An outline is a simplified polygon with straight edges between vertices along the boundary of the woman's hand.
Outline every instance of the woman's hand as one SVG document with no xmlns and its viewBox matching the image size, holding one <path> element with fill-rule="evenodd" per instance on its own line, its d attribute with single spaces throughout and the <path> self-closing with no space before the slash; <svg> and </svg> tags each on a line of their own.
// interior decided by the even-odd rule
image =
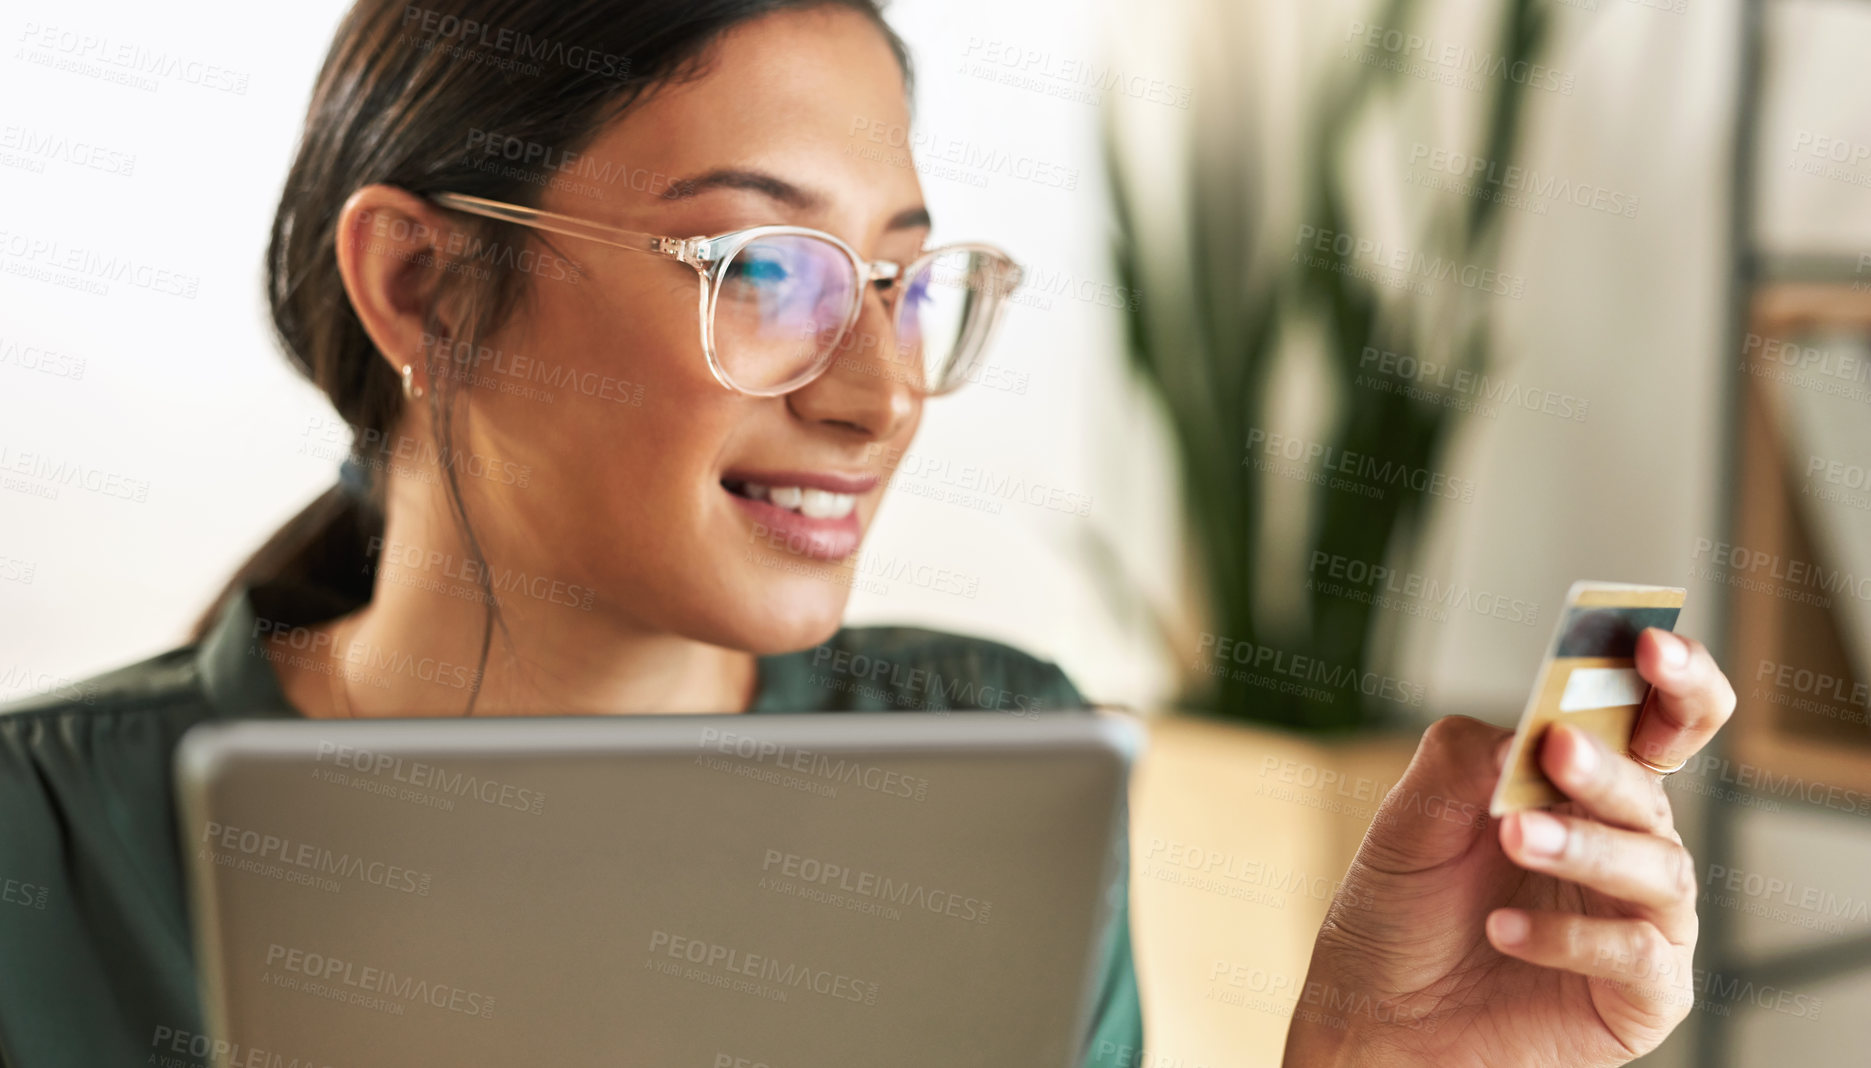
<svg viewBox="0 0 1871 1068">
<path fill-rule="evenodd" d="M 1552 809 L 1488 818 L 1488 801 L 1504 762 L 1510 733 L 1467 718 L 1450 717 L 1431 725 L 1406 773 L 1385 799 L 1323 924 L 1287 1041 L 1288 1065 L 1382 1064 L 1595 1066 L 1622 1064 L 1652 1049 L 1688 1014 L 1693 1000 L 1691 960 L 1697 936 L 1695 867 L 1676 830 L 1661 776 L 1575 730 L 1555 726 L 1545 737 L 1538 757 L 1545 773 L 1571 800 Z M 1733 712 L 1736 700 L 1731 686 L 1702 644 L 1653 628 L 1639 636 L 1636 666 L 1654 688 L 1631 749 L 1663 768 L 1676 766 L 1700 750 Z"/>
</svg>

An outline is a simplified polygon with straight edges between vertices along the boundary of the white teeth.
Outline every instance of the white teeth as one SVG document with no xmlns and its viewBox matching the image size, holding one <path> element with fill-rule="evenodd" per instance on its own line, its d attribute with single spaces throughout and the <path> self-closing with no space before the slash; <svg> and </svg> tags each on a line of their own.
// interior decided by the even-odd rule
<svg viewBox="0 0 1871 1068">
<path fill-rule="evenodd" d="M 811 518 L 828 519 L 842 518 L 850 513 L 855 503 L 855 496 L 816 489 L 804 489 L 799 511 L 804 515 Z"/>
<path fill-rule="evenodd" d="M 750 499 L 764 500 L 776 506 L 816 519 L 841 519 L 851 514 L 855 507 L 857 495 L 843 494 L 818 489 L 792 486 L 769 486 L 749 482 L 742 484 L 742 494 Z"/>
</svg>

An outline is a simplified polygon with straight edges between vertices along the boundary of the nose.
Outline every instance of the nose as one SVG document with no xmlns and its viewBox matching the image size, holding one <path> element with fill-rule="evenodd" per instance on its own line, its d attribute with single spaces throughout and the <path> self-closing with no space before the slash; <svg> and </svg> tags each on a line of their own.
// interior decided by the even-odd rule
<svg viewBox="0 0 1871 1068">
<path fill-rule="evenodd" d="M 831 366 L 815 380 L 787 395 L 788 405 L 801 419 L 859 433 L 871 440 L 889 440 L 907 421 L 915 417 L 921 404 L 920 369 L 899 358 L 891 308 L 879 289 L 869 286 L 859 316 L 834 353 Z"/>
</svg>

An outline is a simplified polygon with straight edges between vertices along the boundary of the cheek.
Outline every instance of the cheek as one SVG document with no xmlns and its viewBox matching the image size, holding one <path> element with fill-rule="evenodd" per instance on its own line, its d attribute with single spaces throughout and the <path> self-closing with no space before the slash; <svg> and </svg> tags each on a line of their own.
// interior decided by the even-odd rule
<svg viewBox="0 0 1871 1068">
<path fill-rule="evenodd" d="M 676 526 L 692 507 L 701 472 L 711 468 L 731 426 L 731 395 L 711 377 L 701 351 L 695 305 L 695 280 L 672 272 L 611 278 L 593 264 L 578 284 L 540 279 L 505 327 L 469 353 L 455 352 L 455 375 L 466 387 L 472 417 L 465 423 L 476 448 L 529 470 L 532 489 L 513 501 L 536 515 L 527 525 L 549 525 L 563 532 L 580 527 L 613 537 L 626 533 L 610 528 L 614 510 L 626 507 L 633 515 L 660 514 Z"/>
</svg>

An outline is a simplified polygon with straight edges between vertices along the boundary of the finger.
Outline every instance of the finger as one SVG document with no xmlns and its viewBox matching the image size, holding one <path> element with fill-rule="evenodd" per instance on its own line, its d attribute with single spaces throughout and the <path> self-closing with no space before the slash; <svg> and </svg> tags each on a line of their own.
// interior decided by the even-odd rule
<svg viewBox="0 0 1871 1068">
<path fill-rule="evenodd" d="M 1540 766 L 1551 781 L 1595 819 L 1614 826 L 1656 834 L 1679 842 L 1670 802 L 1661 777 L 1619 753 L 1613 753 L 1588 733 L 1562 722 L 1545 731 L 1539 753 Z"/>
<path fill-rule="evenodd" d="M 1682 998 L 1691 977 L 1676 945 L 1657 926 L 1645 920 L 1584 916 L 1576 913 L 1498 909 L 1487 916 L 1486 931 L 1490 943 L 1503 954 L 1543 966 L 1629 984 L 1631 989 L 1651 994 L 1649 1000 L 1664 1002 Z"/>
<path fill-rule="evenodd" d="M 1653 687 L 1632 737 L 1630 752 L 1660 767 L 1674 768 L 1702 749 L 1737 707 L 1735 691 L 1703 644 L 1658 628 L 1647 628 L 1639 637 L 1636 653 L 1637 670 Z"/>
<path fill-rule="evenodd" d="M 1511 732 L 1467 717 L 1451 716 L 1437 720 L 1427 729 L 1407 770 L 1381 803 L 1371 832 L 1360 851 L 1360 859 L 1387 872 L 1417 871 L 1446 861 L 1468 849 L 1487 822 L 1488 801 L 1500 773 Z M 1387 828 L 1383 834 L 1374 833 L 1377 827 Z"/>
<path fill-rule="evenodd" d="M 1685 911 L 1692 918 L 1696 887 L 1692 858 L 1679 843 L 1654 835 L 1611 827 L 1587 819 L 1557 815 L 1535 809 L 1510 814 L 1501 821 L 1501 846 L 1510 858 L 1525 868 L 1586 886 L 1610 897 L 1644 907 L 1661 918 Z"/>
</svg>

